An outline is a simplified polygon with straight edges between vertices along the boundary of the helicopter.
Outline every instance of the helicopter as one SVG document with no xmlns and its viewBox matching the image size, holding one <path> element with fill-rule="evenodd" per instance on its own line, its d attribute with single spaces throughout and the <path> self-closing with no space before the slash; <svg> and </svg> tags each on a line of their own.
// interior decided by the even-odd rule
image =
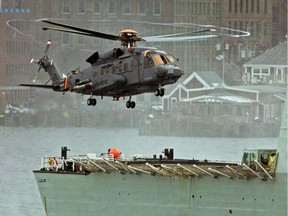
<svg viewBox="0 0 288 216">
<path fill-rule="evenodd" d="M 121 41 L 121 46 L 103 51 L 97 51 L 85 60 L 91 66 L 81 71 L 79 69 L 73 70 L 65 75 L 60 73 L 54 61 L 49 57 L 48 52 L 51 45 L 51 40 L 48 40 L 44 54 L 42 58 L 38 60 L 31 59 L 31 63 L 37 63 L 39 66 L 38 72 L 42 69 L 49 74 L 50 78 L 45 84 L 22 84 L 19 86 L 46 88 L 61 92 L 72 92 L 90 96 L 87 100 L 87 106 L 95 106 L 97 103 L 95 96 L 99 96 L 103 99 L 104 96 L 112 97 L 116 102 L 121 97 L 129 97 L 126 103 L 126 107 L 131 109 L 135 108 L 136 104 L 132 99 L 132 96 L 144 93 L 154 92 L 155 96 L 163 97 L 165 93 L 164 85 L 174 84 L 185 73 L 176 65 L 177 59 L 164 51 L 151 47 L 139 47 L 135 44 L 140 41 L 149 41 L 150 37 L 144 38 L 139 37 L 137 31 L 130 29 L 122 30 L 119 35 L 108 34 L 48 20 L 43 19 L 39 21 L 62 28 L 57 28 L 43 27 L 42 30 L 51 30 L 88 36 L 117 41 Z M 198 31 L 157 36 L 152 41 L 174 41 L 180 38 L 189 39 L 193 37 L 192 34 L 216 30 L 207 28 Z M 52 80 L 52 84 L 46 84 Z"/>
</svg>

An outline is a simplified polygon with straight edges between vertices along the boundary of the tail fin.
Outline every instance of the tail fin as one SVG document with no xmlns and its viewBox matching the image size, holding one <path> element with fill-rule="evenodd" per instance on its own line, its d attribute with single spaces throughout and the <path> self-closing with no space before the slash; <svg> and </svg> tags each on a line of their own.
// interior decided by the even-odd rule
<svg viewBox="0 0 288 216">
<path fill-rule="evenodd" d="M 49 75 L 51 80 L 52 80 L 52 84 L 59 85 L 61 80 L 63 80 L 63 76 L 59 71 L 56 65 L 53 60 L 48 57 L 49 58 L 45 58 L 41 60 L 40 59 L 41 63 L 39 63 L 39 66 L 45 70 Z"/>
<path fill-rule="evenodd" d="M 48 56 L 48 51 L 51 45 L 51 40 L 49 40 L 48 39 L 46 48 L 44 52 L 44 56 L 41 59 L 37 60 L 32 59 L 30 62 L 31 63 L 37 63 L 39 66 L 38 72 L 43 68 L 45 72 L 46 72 L 49 74 L 51 81 L 52 79 L 52 84 L 59 84 L 59 81 L 63 79 L 63 77 L 59 71 L 56 65 L 52 59 Z"/>
<path fill-rule="evenodd" d="M 28 84 L 21 84 L 21 86 L 26 86 L 44 88 L 51 88 L 55 91 L 65 91 L 66 89 L 65 85 L 67 85 L 67 79 L 65 78 L 63 78 L 63 76 L 59 71 L 56 65 L 53 60 L 48 55 L 48 51 L 51 45 L 51 40 L 48 40 L 46 48 L 44 52 L 44 56 L 40 59 L 39 60 L 31 59 L 30 63 L 37 63 L 39 66 L 38 72 L 42 69 L 49 74 L 50 78 L 49 81 L 52 80 L 52 85 L 48 85 Z"/>
</svg>

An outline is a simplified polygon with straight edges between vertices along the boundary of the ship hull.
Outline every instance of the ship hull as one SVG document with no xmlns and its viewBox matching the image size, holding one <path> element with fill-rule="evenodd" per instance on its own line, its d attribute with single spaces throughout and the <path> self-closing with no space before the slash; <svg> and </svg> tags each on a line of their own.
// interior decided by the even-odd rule
<svg viewBox="0 0 288 216">
<path fill-rule="evenodd" d="M 277 173 L 274 179 L 269 179 L 265 181 L 255 177 L 248 180 L 237 178 L 232 179 L 222 176 L 215 178 L 208 175 L 197 177 L 184 177 L 174 176 L 170 177 L 158 175 L 138 174 L 128 173 L 122 174 L 117 171 L 113 171 L 108 174 L 103 172 L 97 172 L 88 174 L 66 173 L 43 171 L 34 171 L 36 179 L 41 196 L 46 215 L 50 216 L 54 215 L 69 216 L 83 215 L 87 216 L 92 215 L 109 216 L 117 214 L 119 216 L 135 215 L 140 216 L 159 216 L 163 215 L 180 216 L 221 216 L 225 215 L 250 216 L 261 216 L 265 215 L 282 216 L 287 216 L 287 173 Z"/>
</svg>

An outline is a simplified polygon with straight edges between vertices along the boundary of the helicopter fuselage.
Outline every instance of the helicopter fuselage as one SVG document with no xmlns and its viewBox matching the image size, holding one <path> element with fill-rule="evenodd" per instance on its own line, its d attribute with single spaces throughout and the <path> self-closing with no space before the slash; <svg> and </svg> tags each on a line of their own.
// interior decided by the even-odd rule
<svg viewBox="0 0 288 216">
<path fill-rule="evenodd" d="M 125 103 L 127 108 L 135 108 L 136 103 L 131 100 L 131 96 L 148 92 L 153 92 L 157 96 L 164 96 L 165 90 L 162 86 L 175 83 L 184 73 L 176 64 L 175 58 L 163 51 L 157 50 L 156 48 L 138 47 L 129 47 L 118 48 L 110 49 L 103 52 L 96 52 L 89 57 L 86 61 L 92 65 L 84 70 L 73 70 L 62 77 L 54 61 L 50 58 L 46 52 L 44 57 L 38 60 L 31 60 L 39 65 L 39 71 L 42 67 L 48 73 L 52 81 L 52 85 L 30 84 L 21 84 L 21 86 L 47 88 L 53 89 L 55 91 L 67 92 L 68 91 L 91 96 L 87 100 L 87 105 L 95 106 L 97 102 L 93 96 L 109 96 L 116 100 L 122 97 L 129 96 L 129 100 Z M 47 44 L 47 51 L 51 44 Z"/>
<path fill-rule="evenodd" d="M 79 70 L 73 71 L 67 74 L 66 89 L 72 92 L 80 93 L 85 95 L 106 96 L 110 96 L 114 98 L 118 98 L 124 96 L 130 96 L 148 92 L 153 92 L 165 85 L 174 83 L 183 75 L 183 71 L 176 65 L 174 59 L 164 51 L 160 51 L 155 48 L 150 48 L 132 47 L 128 49 L 116 48 L 112 50 L 108 50 L 101 53 L 96 52 L 86 60 L 91 66 L 81 71 Z"/>
</svg>

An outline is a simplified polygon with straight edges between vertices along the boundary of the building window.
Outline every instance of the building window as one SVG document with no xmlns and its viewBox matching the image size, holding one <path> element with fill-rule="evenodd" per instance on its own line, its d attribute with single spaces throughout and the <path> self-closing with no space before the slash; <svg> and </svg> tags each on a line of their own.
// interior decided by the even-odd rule
<svg viewBox="0 0 288 216">
<path fill-rule="evenodd" d="M 184 2 L 177 2 L 176 5 L 176 15 L 178 15 L 183 16 L 184 14 L 184 8 L 185 10 Z M 189 7 L 190 6 L 186 7 L 189 8 Z M 188 3 L 189 5 L 189 2 Z"/>
<path fill-rule="evenodd" d="M 259 69 L 253 68 L 253 73 L 252 77 L 255 77 L 260 78 L 261 74 L 261 69 Z"/>
<path fill-rule="evenodd" d="M 260 4 L 259 0 L 257 0 L 257 6 L 256 4 L 257 8 L 257 13 L 260 13 Z"/>
<path fill-rule="evenodd" d="M 85 45 L 85 39 L 83 35 L 78 35 L 78 45 Z"/>
<path fill-rule="evenodd" d="M 103 40 L 95 37 L 94 38 L 93 36 L 92 41 L 93 46 L 99 47 L 100 45 L 101 47 L 101 40 Z"/>
<path fill-rule="evenodd" d="M 12 77 L 27 76 L 28 66 L 28 64 L 6 64 L 6 76 L 8 77 Z"/>
<path fill-rule="evenodd" d="M 243 13 L 243 0 L 240 0 L 240 13 Z"/>
<path fill-rule="evenodd" d="M 245 4 L 246 8 L 246 13 L 248 13 L 249 9 L 249 0 L 246 0 L 246 6 Z"/>
<path fill-rule="evenodd" d="M 265 77 L 270 75 L 270 73 L 269 69 L 265 68 L 253 68 L 252 73 L 252 77 L 257 77 L 259 80 L 261 77 Z"/>
<path fill-rule="evenodd" d="M 267 14 L 268 13 L 267 4 L 268 4 L 267 1 L 269 0 L 265 0 L 264 5 L 264 13 Z"/>
<path fill-rule="evenodd" d="M 127 15 L 131 14 L 132 3 L 131 0 L 124 0 L 123 3 L 123 14 L 127 14 L 125 15 L 129 14 Z"/>
<path fill-rule="evenodd" d="M 220 16 L 221 14 L 221 3 L 213 3 L 213 10 L 212 8 L 213 12 L 213 15 L 216 16 Z"/>
<path fill-rule="evenodd" d="M 192 3 L 190 2 L 188 2 L 187 9 L 187 15 L 193 15 L 192 12 Z"/>
<path fill-rule="evenodd" d="M 116 1 L 114 0 L 109 0 L 108 5 L 108 13 L 109 15 L 113 15 L 116 14 Z"/>
<path fill-rule="evenodd" d="M 264 69 L 264 67 L 261 71 L 262 75 L 269 75 L 269 69 Z"/>
<path fill-rule="evenodd" d="M 29 42 L 25 41 L 8 41 L 6 44 L 6 51 L 9 53 L 20 53 L 24 54 L 25 53 L 29 53 Z"/>
<path fill-rule="evenodd" d="M 252 36 L 254 36 L 255 26 L 254 28 L 254 23 L 253 20 L 250 24 L 250 25 L 249 29 Z"/>
<path fill-rule="evenodd" d="M 275 77 L 276 76 L 275 78 L 278 84 L 279 83 L 284 82 L 284 76 L 285 74 L 283 69 L 281 68 L 277 68 L 276 71 Z"/>
<path fill-rule="evenodd" d="M 251 13 L 254 13 L 254 0 L 251 0 Z"/>
<path fill-rule="evenodd" d="M 146 4 L 145 0 L 140 0 L 138 3 L 138 14 L 141 15 L 145 15 L 146 13 Z"/>
<path fill-rule="evenodd" d="M 16 27 L 14 28 L 21 32 L 25 32 L 29 31 L 30 27 L 30 24 L 28 20 L 20 20 L 16 21 L 16 19 L 13 23 L 13 27 Z"/>
<path fill-rule="evenodd" d="M 153 15 L 160 16 L 161 14 L 161 2 L 157 1 L 156 0 L 153 4 Z"/>
<path fill-rule="evenodd" d="M 15 0 L 15 8 L 22 8 L 22 0 Z"/>
<path fill-rule="evenodd" d="M 203 11 L 204 9 L 203 14 L 205 15 L 209 15 L 210 13 L 210 3 L 204 3 L 203 2 L 204 7 Z"/>
<path fill-rule="evenodd" d="M 80 14 L 84 14 L 85 13 L 86 5 L 86 0 L 79 0 L 78 3 L 78 13 Z"/>
<path fill-rule="evenodd" d="M 65 45 L 69 45 L 69 33 L 65 32 L 63 32 L 62 35 L 62 44 Z"/>
<path fill-rule="evenodd" d="M 62 0 L 62 12 L 65 13 L 70 13 L 71 11 L 71 4 L 70 0 Z"/>
<path fill-rule="evenodd" d="M 101 12 L 101 0 L 94 0 L 93 11 L 94 14 L 100 14 Z"/>
<path fill-rule="evenodd" d="M 199 3 L 199 15 L 202 15 L 202 3 Z"/>
</svg>

